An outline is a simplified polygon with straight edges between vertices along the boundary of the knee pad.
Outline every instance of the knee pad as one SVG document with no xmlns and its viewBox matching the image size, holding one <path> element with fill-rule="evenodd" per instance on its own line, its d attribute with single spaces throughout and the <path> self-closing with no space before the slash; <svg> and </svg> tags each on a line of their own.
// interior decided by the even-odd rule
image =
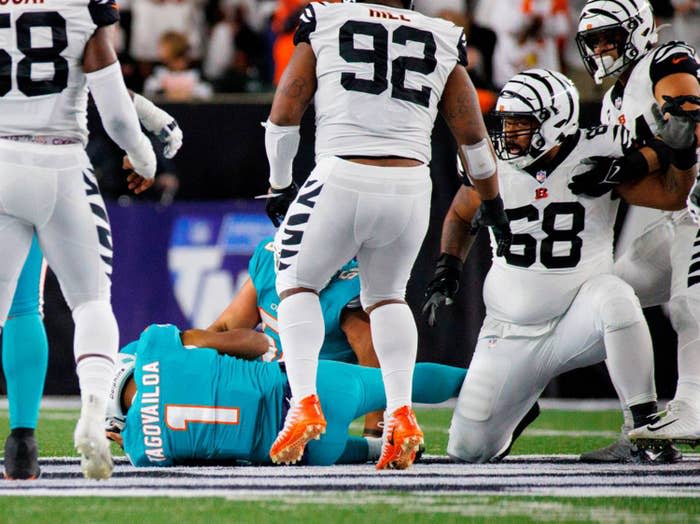
<svg viewBox="0 0 700 524">
<path fill-rule="evenodd" d="M 626 328 L 643 321 L 644 319 L 639 300 L 631 287 L 620 279 L 611 275 L 606 275 L 596 278 L 594 294 L 596 302 L 598 302 L 598 309 L 603 326 L 604 332 L 611 332 Z"/>
<path fill-rule="evenodd" d="M 685 290 L 683 294 L 674 295 L 669 303 L 669 313 L 672 326 L 678 335 L 679 343 L 679 350 L 687 344 L 700 338 L 700 298 L 692 296 Z"/>
<path fill-rule="evenodd" d="M 111 305 L 108 301 L 89 301 L 81 304 L 74 308 L 72 313 L 75 325 L 74 354 L 76 361 L 89 355 L 102 356 L 114 362 L 118 349 L 119 339 L 118 328 Z"/>
</svg>

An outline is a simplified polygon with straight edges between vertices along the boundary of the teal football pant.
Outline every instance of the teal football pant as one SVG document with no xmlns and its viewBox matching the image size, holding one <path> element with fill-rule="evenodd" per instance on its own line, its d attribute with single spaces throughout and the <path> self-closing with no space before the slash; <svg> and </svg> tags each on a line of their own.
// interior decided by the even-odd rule
<svg viewBox="0 0 700 524">
<path fill-rule="evenodd" d="M 10 422 L 11 429 L 22 428 L 36 428 L 48 362 L 48 343 L 42 319 L 43 273 L 43 257 L 35 236 L 20 275 L 9 314 L 2 333 L 2 364 L 6 380 Z"/>
<path fill-rule="evenodd" d="M 366 462 L 368 454 L 367 443 L 364 438 L 349 436 L 348 431 L 352 421 L 370 412 L 384 409 L 386 404 L 384 388 L 380 369 L 322 360 L 319 364 L 317 388 L 324 414 L 327 420 L 326 433 L 317 441 L 308 443 L 305 463 L 309 465 L 330 465 L 336 463 Z M 439 403 L 458 396 L 467 371 L 465 369 L 430 363 L 418 363 L 414 369 L 412 398 L 413 402 L 430 404 Z"/>
</svg>

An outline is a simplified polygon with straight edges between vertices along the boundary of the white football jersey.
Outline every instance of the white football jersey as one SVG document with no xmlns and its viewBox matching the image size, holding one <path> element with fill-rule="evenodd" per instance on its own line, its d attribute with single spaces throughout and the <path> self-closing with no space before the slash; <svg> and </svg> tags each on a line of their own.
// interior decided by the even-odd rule
<svg viewBox="0 0 700 524">
<path fill-rule="evenodd" d="M 431 157 L 431 133 L 447 79 L 457 64 L 466 65 L 466 41 L 462 29 L 445 20 L 427 17 L 413 11 L 380 5 L 361 3 L 332 4 L 322 2 L 310 4 L 303 13 L 294 43 L 306 42 L 310 44 L 316 57 L 317 90 L 315 95 L 317 160 L 329 156 L 398 156 L 418 159 L 428 164 Z"/>
<path fill-rule="evenodd" d="M 583 159 L 595 156 L 620 157 L 629 145 L 629 133 L 621 126 L 599 126 L 579 131 L 565 140 L 555 158 L 547 163 L 537 161 L 523 170 L 503 161 L 498 162 L 500 193 L 503 199 L 513 235 L 510 251 L 505 257 L 497 257 L 494 248 L 493 263 L 484 285 L 484 298 L 488 315 L 500 321 L 518 324 L 542 324 L 563 314 L 574 299 L 580 286 L 594 275 L 613 272 L 613 228 L 619 201 L 613 199 L 609 193 L 597 198 L 574 195 L 568 187 L 575 169 Z"/>
<path fill-rule="evenodd" d="M 633 139 L 642 142 L 654 136 L 658 130 L 650 108 L 657 102 L 654 93 L 656 83 L 666 76 L 676 73 L 700 74 L 699 60 L 693 48 L 681 42 L 670 42 L 654 49 L 643 57 L 634 66 L 629 78 L 624 86 L 619 81 L 608 90 L 604 96 L 601 112 L 601 123 L 611 125 L 624 125 L 631 133 Z"/>
<path fill-rule="evenodd" d="M 72 138 L 87 144 L 87 96 L 86 79 L 81 65 L 85 44 L 99 26 L 112 24 L 120 19 L 115 0 L 24 0 L 20 2 L 4 2 L 0 6 L 0 115 L 0 136 L 17 135 L 49 135 Z"/>
</svg>

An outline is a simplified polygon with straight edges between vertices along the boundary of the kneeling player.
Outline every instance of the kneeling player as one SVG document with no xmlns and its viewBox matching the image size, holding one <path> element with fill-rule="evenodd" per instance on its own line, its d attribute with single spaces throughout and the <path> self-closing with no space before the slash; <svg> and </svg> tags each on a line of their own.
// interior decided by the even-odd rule
<svg viewBox="0 0 700 524">
<path fill-rule="evenodd" d="M 122 349 L 112 385 L 107 434 L 122 445 L 132 463 L 137 466 L 166 466 L 212 461 L 218 462 L 239 460 L 265 464 L 270 463 L 268 451 L 286 416 L 290 391 L 283 364 L 250 361 L 269 350 L 269 338 L 251 329 L 239 329 L 218 333 L 196 330 L 182 332 L 172 325 L 152 325 L 144 331 L 139 340 Z M 362 463 L 379 456 L 380 444 L 372 451 L 368 439 L 348 436 L 349 425 L 356 417 L 384 408 L 385 400 L 381 370 L 338 362 L 320 361 L 319 389 L 328 423 L 327 430 L 320 440 L 309 443 L 304 462 L 310 465 L 329 465 L 337 463 Z M 413 401 L 425 403 L 439 403 L 457 395 L 466 373 L 464 369 L 434 364 L 418 364 L 414 373 Z"/>
<path fill-rule="evenodd" d="M 550 380 L 561 373 L 606 360 L 624 404 L 630 407 L 636 427 L 646 424 L 656 411 L 651 339 L 638 300 L 630 286 L 613 275 L 613 225 L 618 203 L 608 195 L 598 198 L 576 197 L 568 186 L 573 171 L 583 159 L 593 155 L 621 156 L 627 151 L 626 132 L 619 126 L 578 130 L 578 94 L 572 82 L 561 74 L 543 70 L 530 70 L 517 75 L 502 89 L 495 112 L 502 125 L 493 137 L 499 158 L 500 186 L 514 238 L 506 257 L 495 257 L 483 287 L 487 313 L 450 428 L 448 452 L 454 458 L 470 462 L 485 462 L 499 459 L 508 453 L 514 434 Z M 435 277 L 429 287 L 426 309 L 434 314 L 436 307 L 456 293 L 462 264 L 469 246 L 469 225 L 480 204 L 475 191 L 463 186 L 454 199 L 443 228 L 442 251 Z"/>
</svg>

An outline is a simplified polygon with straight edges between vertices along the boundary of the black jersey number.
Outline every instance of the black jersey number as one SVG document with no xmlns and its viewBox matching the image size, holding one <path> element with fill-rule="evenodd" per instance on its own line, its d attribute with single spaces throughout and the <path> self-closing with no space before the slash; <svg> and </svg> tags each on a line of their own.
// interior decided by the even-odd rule
<svg viewBox="0 0 700 524">
<path fill-rule="evenodd" d="M 566 203 L 550 203 L 543 211 L 542 230 L 548 235 L 542 241 L 540 247 L 540 261 L 548 269 L 572 268 L 577 266 L 581 258 L 583 240 L 577 235 L 584 230 L 585 214 L 585 208 L 578 202 L 568 202 Z M 531 234 L 514 234 L 510 250 L 505 257 L 508 264 L 520 267 L 529 267 L 535 263 L 537 258 L 537 241 Z M 518 208 L 505 210 L 510 221 L 526 219 L 530 222 L 539 220 L 539 211 L 532 204 Z M 572 223 L 570 229 L 556 229 L 556 218 L 563 215 L 572 215 Z M 554 242 L 567 242 L 571 245 L 568 255 L 554 256 Z M 515 246 L 522 246 L 522 253 L 513 253 L 511 249 Z"/>
<path fill-rule="evenodd" d="M 341 74 L 341 85 L 347 90 L 379 95 L 388 88 L 389 32 L 386 27 L 379 23 L 354 21 L 344 23 L 339 32 L 339 54 L 347 63 L 366 63 L 374 65 L 373 80 L 357 78 L 355 73 L 345 72 Z M 427 75 L 435 71 L 437 65 L 436 54 L 437 45 L 432 33 L 409 26 L 400 26 L 392 33 L 392 44 L 405 46 L 410 42 L 415 42 L 423 45 L 423 58 L 400 56 L 392 61 L 391 83 L 392 87 L 391 97 L 428 107 L 432 90 L 430 86 L 423 86 L 419 89 L 412 89 L 405 86 L 407 70 Z M 361 35 L 371 38 L 373 47 L 360 49 L 355 47 L 355 35 Z"/>
<path fill-rule="evenodd" d="M 67 39 L 66 20 L 57 12 L 32 12 L 23 14 L 17 18 L 15 25 L 18 50 L 25 56 L 17 64 L 17 87 L 24 94 L 29 97 L 59 93 L 67 87 L 68 79 L 68 62 L 60 54 L 68 46 Z M 0 97 L 5 95 L 12 89 L 12 81 L 11 77 L 12 69 L 11 57 L 7 51 L 0 49 Z M 51 32 L 51 47 L 32 47 L 31 29 L 39 27 L 49 28 Z M 54 73 L 52 79 L 33 80 L 31 76 L 33 64 L 52 63 Z M 0 30 L 11 28 L 11 21 L 10 14 L 0 14 Z"/>
</svg>

